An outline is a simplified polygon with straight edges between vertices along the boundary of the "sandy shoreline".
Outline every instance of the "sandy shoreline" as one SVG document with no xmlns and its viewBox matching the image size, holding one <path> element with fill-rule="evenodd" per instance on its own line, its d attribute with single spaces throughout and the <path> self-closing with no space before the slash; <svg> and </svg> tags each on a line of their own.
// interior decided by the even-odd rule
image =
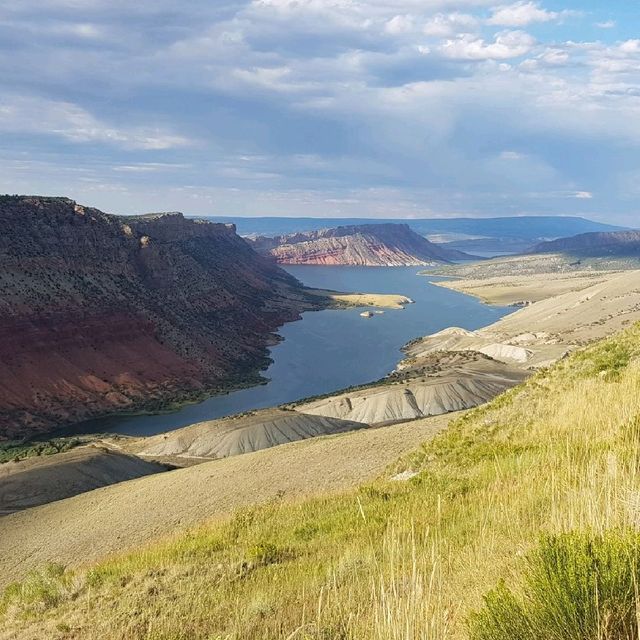
<svg viewBox="0 0 640 640">
<path fill-rule="evenodd" d="M 403 309 L 408 304 L 414 302 L 406 296 L 398 294 L 355 293 L 350 293 L 327 290 L 309 288 L 305 290 L 310 294 L 321 298 L 328 299 L 331 303 L 339 308 L 346 307 L 374 307 L 392 309 Z"/>
</svg>

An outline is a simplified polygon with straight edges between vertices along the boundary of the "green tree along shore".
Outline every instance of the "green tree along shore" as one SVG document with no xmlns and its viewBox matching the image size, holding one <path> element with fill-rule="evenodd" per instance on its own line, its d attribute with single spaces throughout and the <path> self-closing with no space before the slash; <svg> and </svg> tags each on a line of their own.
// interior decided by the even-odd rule
<svg viewBox="0 0 640 640">
<path fill-rule="evenodd" d="M 74 573 L 52 565 L 7 589 L 0 603 L 0 624 L 9 638 L 205 639 L 417 639 L 528 640 L 533 638 L 627 640 L 639 638 L 636 606 L 640 569 L 640 541 L 636 531 L 640 518 L 640 324 L 574 354 L 488 404 L 454 421 L 448 430 L 393 467 L 385 477 L 353 491 L 293 503 L 279 502 L 238 512 L 224 522 L 216 522 L 176 538 Z M 389 479 L 396 473 L 409 470 L 418 474 L 404 482 Z"/>
</svg>

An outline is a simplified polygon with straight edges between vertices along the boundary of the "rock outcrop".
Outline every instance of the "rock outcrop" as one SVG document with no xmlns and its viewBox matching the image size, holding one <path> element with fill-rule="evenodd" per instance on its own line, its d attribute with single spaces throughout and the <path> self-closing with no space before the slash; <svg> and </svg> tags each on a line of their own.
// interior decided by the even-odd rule
<svg viewBox="0 0 640 640">
<path fill-rule="evenodd" d="M 456 260 L 469 260 L 475 257 L 459 251 L 444 248 L 431 242 L 411 229 L 408 225 L 387 223 L 349 226 L 278 236 L 273 238 L 259 237 L 249 240 L 256 249 L 263 254 L 272 256 L 279 264 L 294 265 L 340 265 L 363 266 L 427 266 L 449 263 Z"/>
<path fill-rule="evenodd" d="M 285 322 L 298 319 L 300 310 L 312 306 L 299 282 L 256 252 L 228 225 L 187 220 L 180 213 L 132 217 L 111 216 L 64 198 L 0 196 L 0 438 L 22 438 L 66 424 L 114 412 L 160 409 L 167 403 L 255 381 L 266 360 L 266 347 L 274 339 L 272 332 Z"/>
</svg>

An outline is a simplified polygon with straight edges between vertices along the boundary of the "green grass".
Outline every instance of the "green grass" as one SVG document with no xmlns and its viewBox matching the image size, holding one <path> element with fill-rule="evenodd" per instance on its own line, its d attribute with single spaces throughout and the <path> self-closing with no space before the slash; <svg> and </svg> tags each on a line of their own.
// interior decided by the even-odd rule
<svg viewBox="0 0 640 640">
<path fill-rule="evenodd" d="M 626 533 L 640 526 L 640 326 L 575 354 L 486 405 L 456 420 L 447 431 L 395 465 L 391 473 L 411 469 L 420 473 L 407 483 L 384 478 L 353 491 L 293 503 L 277 500 L 263 507 L 242 510 L 227 519 L 81 571 L 67 572 L 52 580 L 59 584 L 55 599 L 27 600 L 18 586 L 5 594 L 0 623 L 20 638 L 144 639 L 313 640 L 463 640 L 478 632 L 474 624 L 493 602 L 513 620 L 519 607 L 532 611 L 538 601 L 561 595 L 557 608 L 539 614 L 581 621 L 593 613 L 593 579 L 599 571 L 606 583 L 607 611 L 629 605 L 629 574 L 618 576 L 621 556 L 635 557 L 635 541 Z M 586 590 L 573 605 L 574 592 L 559 590 L 572 561 L 585 558 L 585 545 L 592 544 L 598 562 L 580 564 L 576 584 Z M 628 640 L 627 636 L 609 636 L 590 627 L 577 640 Z M 558 572 L 543 579 L 535 568 L 556 557 Z M 563 566 L 560 542 L 575 548 Z M 553 631 L 536 637 L 548 640 L 569 638 Z M 533 574 L 540 596 L 525 587 Z"/>
</svg>

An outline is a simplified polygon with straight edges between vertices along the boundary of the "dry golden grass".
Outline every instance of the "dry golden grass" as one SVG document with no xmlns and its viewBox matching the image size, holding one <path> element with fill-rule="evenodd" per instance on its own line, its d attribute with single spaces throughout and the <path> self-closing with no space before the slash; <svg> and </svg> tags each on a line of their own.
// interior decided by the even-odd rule
<svg viewBox="0 0 640 640">
<path fill-rule="evenodd" d="M 577 530 L 597 533 L 640 525 L 640 327 L 635 328 L 578 353 L 453 423 L 449 430 L 395 466 L 384 479 L 341 495 L 289 504 L 274 503 L 236 513 L 229 521 L 195 531 L 174 541 L 98 565 L 87 572 L 61 574 L 54 569 L 10 589 L 3 601 L 4 638 L 161 639 L 241 639 L 456 640 L 468 637 L 468 615 L 482 605 L 482 596 L 502 578 L 517 584 L 526 554 L 536 546 L 542 534 Z M 410 468 L 420 473 L 408 482 L 391 481 L 390 475 Z"/>
</svg>

